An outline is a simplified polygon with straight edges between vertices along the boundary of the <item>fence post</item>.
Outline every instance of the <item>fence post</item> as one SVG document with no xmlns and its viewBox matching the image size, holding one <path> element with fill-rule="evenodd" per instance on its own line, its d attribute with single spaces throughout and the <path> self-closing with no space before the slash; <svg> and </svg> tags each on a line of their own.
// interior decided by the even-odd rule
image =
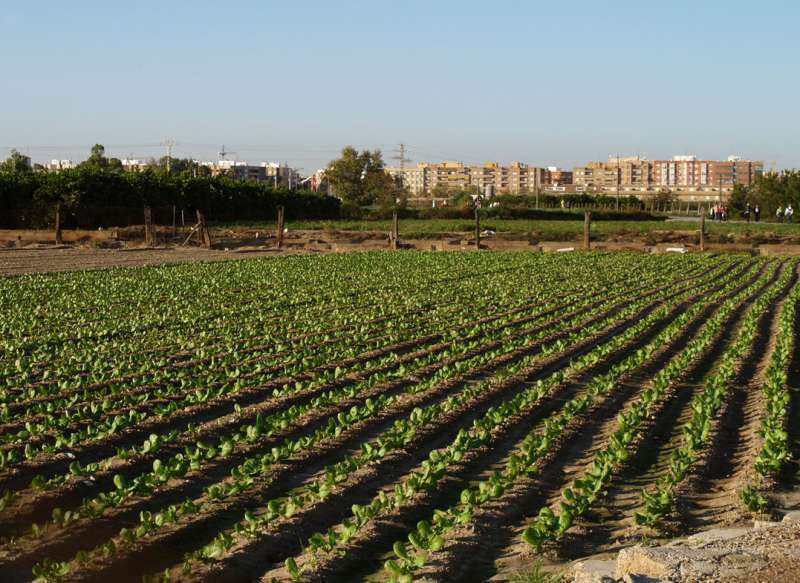
<svg viewBox="0 0 800 583">
<path fill-rule="evenodd" d="M 199 235 L 202 246 L 207 249 L 211 249 L 211 240 L 209 232 L 207 226 L 206 219 L 203 213 L 197 208 L 196 213 L 198 224 L 199 231 Z"/>
<path fill-rule="evenodd" d="M 480 223 L 479 208 L 476 204 L 475 211 L 475 249 L 480 251 L 480 238 L 481 234 L 480 227 Z"/>
<path fill-rule="evenodd" d="M 61 221 L 61 204 L 60 202 L 56 204 L 55 217 L 55 245 L 62 245 L 63 243 Z"/>
<path fill-rule="evenodd" d="M 399 246 L 399 226 L 398 215 L 397 211 L 393 211 L 392 226 L 390 236 L 390 248 L 393 250 L 397 250 Z"/>
<path fill-rule="evenodd" d="M 276 248 L 279 249 L 282 247 L 284 231 L 284 210 L 285 212 L 284 206 L 281 205 L 277 207 L 277 221 L 276 244 Z"/>
<path fill-rule="evenodd" d="M 176 221 L 176 206 L 172 204 L 172 235 L 174 238 L 177 234 Z"/>
<path fill-rule="evenodd" d="M 700 241 L 700 251 L 705 251 L 705 213 L 701 216 Z"/>
<path fill-rule="evenodd" d="M 585 250 L 590 250 L 590 235 L 591 215 L 591 211 L 586 211 L 584 218 L 583 246 Z"/>
<path fill-rule="evenodd" d="M 152 215 L 151 206 L 144 206 L 144 214 L 145 244 L 148 246 L 153 246 L 155 241 L 154 232 L 153 233 Z"/>
</svg>

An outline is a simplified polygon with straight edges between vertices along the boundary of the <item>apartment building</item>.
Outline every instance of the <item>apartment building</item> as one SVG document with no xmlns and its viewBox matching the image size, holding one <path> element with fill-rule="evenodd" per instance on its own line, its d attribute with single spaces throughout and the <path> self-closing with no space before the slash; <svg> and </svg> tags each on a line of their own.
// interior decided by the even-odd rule
<svg viewBox="0 0 800 583">
<path fill-rule="evenodd" d="M 148 168 L 151 164 L 149 161 L 141 159 L 130 159 L 126 158 L 121 160 L 122 167 L 125 171 L 134 172 L 139 172 L 144 170 Z"/>
<path fill-rule="evenodd" d="M 574 182 L 580 188 L 588 191 L 613 193 L 617 191 L 626 194 L 658 193 L 664 191 L 687 195 L 703 195 L 719 197 L 732 191 L 735 184 L 750 185 L 763 171 L 763 162 L 746 160 L 733 156 L 724 161 L 708 160 L 699 160 L 693 155 L 680 155 L 668 160 L 649 160 L 638 157 L 612 157 L 607 161 L 590 163 L 574 169 Z"/>
<path fill-rule="evenodd" d="M 200 162 L 202 166 L 208 167 L 211 171 L 212 177 L 226 173 L 238 179 L 272 183 L 276 187 L 295 188 L 301 184 L 302 178 L 297 170 L 286 165 L 274 162 L 263 162 L 258 165 L 251 165 L 244 161 L 224 160 Z"/>
<path fill-rule="evenodd" d="M 646 191 L 651 188 L 653 178 L 652 163 L 644 158 L 637 157 L 620 157 L 611 158 L 606 162 L 589 162 L 586 166 L 574 168 L 573 175 L 574 184 L 582 190 L 604 192 L 616 190 L 619 183 L 621 190 L 636 191 Z"/>
<path fill-rule="evenodd" d="M 544 169 L 517 162 L 504 166 L 494 162 L 488 162 L 481 165 L 468 165 L 454 161 L 445 161 L 440 163 L 421 163 L 416 166 L 404 168 L 390 167 L 386 169 L 389 174 L 400 179 L 411 195 L 418 196 L 438 190 L 445 189 L 449 192 L 456 192 L 476 189 L 489 196 L 497 194 L 518 194 L 532 192 L 543 185 L 545 180 L 564 181 L 571 178 L 571 173 L 554 168 L 555 172 L 548 175 Z"/>
<path fill-rule="evenodd" d="M 573 185 L 574 175 L 573 171 L 569 171 L 558 168 L 558 167 L 551 166 L 543 169 L 541 183 L 544 185 L 553 187 Z"/>
<path fill-rule="evenodd" d="M 697 160 L 695 156 L 675 156 L 671 161 L 655 161 L 653 175 L 656 186 L 678 190 L 717 191 L 723 191 L 732 190 L 735 184 L 750 185 L 763 171 L 763 162 L 750 161 L 732 156 L 724 161 Z"/>
<path fill-rule="evenodd" d="M 57 171 L 71 169 L 76 168 L 78 165 L 71 160 L 65 159 L 60 160 L 58 159 L 53 159 L 48 163 L 44 164 L 45 169 L 52 171 Z"/>
</svg>

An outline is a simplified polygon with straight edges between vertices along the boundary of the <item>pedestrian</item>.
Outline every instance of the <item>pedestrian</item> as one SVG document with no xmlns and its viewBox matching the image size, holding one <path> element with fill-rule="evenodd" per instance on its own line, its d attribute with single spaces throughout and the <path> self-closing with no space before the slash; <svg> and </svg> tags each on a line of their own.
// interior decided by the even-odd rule
<svg viewBox="0 0 800 583">
<path fill-rule="evenodd" d="M 784 212 L 783 207 L 779 205 L 776 211 L 776 220 L 780 222 L 782 222 Z"/>
<path fill-rule="evenodd" d="M 746 221 L 749 225 L 750 221 L 751 211 L 751 206 L 749 202 L 747 202 L 744 215 L 745 214 Z"/>
<path fill-rule="evenodd" d="M 793 218 L 793 209 L 791 205 L 792 204 L 788 204 L 785 210 L 786 222 L 791 223 Z"/>
<path fill-rule="evenodd" d="M 754 215 L 755 221 L 757 224 L 760 220 L 760 208 L 758 204 L 756 204 L 754 210 Z"/>
</svg>

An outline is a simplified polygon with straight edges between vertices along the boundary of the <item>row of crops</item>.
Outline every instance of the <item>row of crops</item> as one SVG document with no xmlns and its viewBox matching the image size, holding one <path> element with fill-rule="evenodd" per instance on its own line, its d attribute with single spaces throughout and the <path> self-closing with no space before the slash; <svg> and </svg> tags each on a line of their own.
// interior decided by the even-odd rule
<svg viewBox="0 0 800 583">
<path fill-rule="evenodd" d="M 718 420 L 743 406 L 754 437 L 737 441 L 733 513 L 765 512 L 796 456 L 796 431 L 788 422 L 799 406 L 794 389 L 798 261 L 737 256 L 650 256 L 639 254 L 405 254 L 369 253 L 0 278 L 0 569 L 4 580 L 125 581 L 228 581 L 477 580 L 503 570 L 502 556 L 517 555 L 529 563 L 595 544 L 587 533 L 616 488 L 635 488 L 636 502 L 619 508 L 614 524 L 651 535 L 692 521 L 685 504 L 697 489 L 712 488 L 706 462 L 727 451 Z M 666 425 L 675 434 L 666 444 L 652 437 Z"/>
</svg>

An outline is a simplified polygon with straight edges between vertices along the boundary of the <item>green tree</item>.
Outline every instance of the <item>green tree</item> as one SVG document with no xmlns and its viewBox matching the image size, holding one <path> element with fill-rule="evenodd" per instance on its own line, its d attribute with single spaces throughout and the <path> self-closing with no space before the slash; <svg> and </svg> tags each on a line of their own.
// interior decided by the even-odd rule
<svg viewBox="0 0 800 583">
<path fill-rule="evenodd" d="M 67 214 L 75 210 L 80 202 L 80 192 L 75 180 L 75 173 L 69 170 L 59 172 L 51 172 L 43 173 L 38 187 L 34 194 L 34 205 L 42 223 L 38 226 L 51 226 L 54 222 L 56 204 L 60 204 L 63 211 Z"/>
<path fill-rule="evenodd" d="M 327 181 L 332 185 L 335 195 L 346 202 L 364 206 L 372 204 L 386 194 L 387 189 L 393 187 L 393 182 L 391 178 L 385 171 L 382 156 L 379 150 L 372 151 L 366 150 L 359 152 L 351 146 L 346 146 L 342 151 L 341 157 L 331 162 L 326 170 L 325 176 Z"/>
<path fill-rule="evenodd" d="M 91 149 L 89 157 L 79 165 L 79 167 L 115 171 L 123 171 L 122 161 L 117 158 L 112 158 L 110 159 L 105 156 L 105 147 L 101 144 L 95 144 Z"/>
<path fill-rule="evenodd" d="M 749 189 L 742 184 L 738 183 L 734 185 L 734 186 L 729 203 L 730 208 L 736 216 L 743 216 L 750 198 Z"/>
<path fill-rule="evenodd" d="M 0 163 L 0 172 L 31 172 L 32 170 L 30 157 L 23 155 L 15 149 L 12 149 L 8 158 L 4 161 Z"/>
<path fill-rule="evenodd" d="M 433 187 L 430 191 L 430 196 L 433 198 L 448 198 L 455 193 L 450 192 L 445 185 L 441 184 L 437 184 L 437 185 Z"/>
<path fill-rule="evenodd" d="M 200 175 L 200 165 L 194 160 L 190 158 L 171 158 L 166 156 L 162 156 L 156 160 L 152 160 L 148 165 L 165 172 L 169 171 L 172 174 L 176 175 L 195 176 Z"/>
</svg>

